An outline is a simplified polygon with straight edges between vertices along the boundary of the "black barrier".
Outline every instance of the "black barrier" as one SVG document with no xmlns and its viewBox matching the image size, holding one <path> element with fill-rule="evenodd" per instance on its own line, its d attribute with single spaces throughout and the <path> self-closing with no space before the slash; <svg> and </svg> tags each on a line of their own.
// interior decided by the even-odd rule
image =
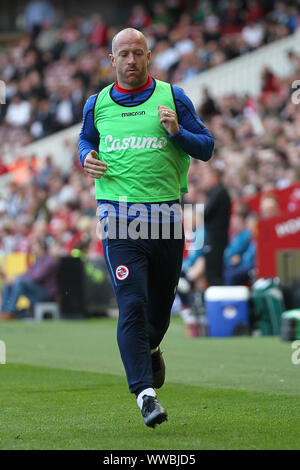
<svg viewBox="0 0 300 470">
<path fill-rule="evenodd" d="M 105 261 L 101 258 L 89 261 L 89 265 L 94 267 L 97 270 L 101 270 L 104 275 L 104 279 L 96 281 L 86 268 L 85 263 L 80 258 L 68 257 L 62 257 L 60 260 L 58 276 L 59 286 L 59 299 L 61 314 L 62 318 L 80 318 L 94 316 L 104 316 L 108 315 L 109 309 L 116 307 L 116 303 L 112 285 L 109 278 Z"/>
</svg>

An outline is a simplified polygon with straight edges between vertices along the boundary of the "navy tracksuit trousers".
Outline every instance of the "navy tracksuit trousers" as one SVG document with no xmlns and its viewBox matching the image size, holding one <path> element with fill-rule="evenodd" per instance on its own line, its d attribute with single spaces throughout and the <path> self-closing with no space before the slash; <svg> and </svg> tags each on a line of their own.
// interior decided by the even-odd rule
<svg viewBox="0 0 300 470">
<path fill-rule="evenodd" d="M 152 364 L 150 350 L 156 348 L 162 340 L 169 326 L 171 311 L 181 270 L 184 245 L 184 235 L 182 225 L 180 225 L 181 239 L 175 238 L 173 229 L 169 239 L 163 239 L 160 232 L 160 239 L 133 239 L 107 238 L 102 240 L 105 259 L 111 278 L 117 300 L 119 311 L 117 334 L 117 339 L 122 361 L 125 369 L 130 392 L 137 394 L 146 388 L 153 387 L 152 378 Z"/>
</svg>

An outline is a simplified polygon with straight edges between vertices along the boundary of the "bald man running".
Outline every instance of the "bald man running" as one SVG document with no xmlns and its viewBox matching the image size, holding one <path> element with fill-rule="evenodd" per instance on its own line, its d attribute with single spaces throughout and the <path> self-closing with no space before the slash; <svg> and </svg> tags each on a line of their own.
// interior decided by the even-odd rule
<svg viewBox="0 0 300 470">
<path fill-rule="evenodd" d="M 214 139 L 197 115 L 193 105 L 182 89 L 151 77 L 147 71 L 151 55 L 144 35 L 136 29 L 128 28 L 119 32 L 113 39 L 110 60 L 116 72 L 116 81 L 88 99 L 83 112 L 83 122 L 78 145 L 80 159 L 85 172 L 95 179 L 95 191 L 102 227 L 106 227 L 106 236 L 102 236 L 103 250 L 119 307 L 117 339 L 128 382 L 130 392 L 134 393 L 146 425 L 152 427 L 167 420 L 167 413 L 157 399 L 156 390 L 165 383 L 165 364 L 161 354 L 160 345 L 170 323 L 170 316 L 181 269 L 184 241 L 180 207 L 180 196 L 187 192 L 187 174 L 191 157 L 206 161 L 212 156 Z"/>
</svg>

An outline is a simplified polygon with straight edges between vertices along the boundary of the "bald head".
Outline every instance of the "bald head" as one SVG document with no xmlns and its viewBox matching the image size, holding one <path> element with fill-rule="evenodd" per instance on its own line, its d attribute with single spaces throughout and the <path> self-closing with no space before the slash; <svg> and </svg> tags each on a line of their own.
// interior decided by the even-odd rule
<svg viewBox="0 0 300 470">
<path fill-rule="evenodd" d="M 146 51 L 148 51 L 148 48 L 146 39 L 143 33 L 142 34 L 139 30 L 132 28 L 127 28 L 120 31 L 113 37 L 112 42 L 112 53 L 114 56 L 118 49 L 122 44 L 123 43 L 127 44 L 129 42 L 135 42 L 137 41 L 142 44 Z"/>
<path fill-rule="evenodd" d="M 113 67 L 116 69 L 117 79 L 120 86 L 126 89 L 135 89 L 145 84 L 148 79 L 148 66 L 151 54 L 151 53 L 148 49 L 146 38 L 141 32 L 133 28 L 126 28 L 117 33 L 112 40 L 112 54 L 109 56 Z"/>
</svg>

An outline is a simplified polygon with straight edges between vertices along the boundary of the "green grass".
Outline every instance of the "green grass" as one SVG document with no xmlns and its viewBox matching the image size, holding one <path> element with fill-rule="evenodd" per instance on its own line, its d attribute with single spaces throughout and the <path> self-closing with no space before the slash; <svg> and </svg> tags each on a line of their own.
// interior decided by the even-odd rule
<svg viewBox="0 0 300 470">
<path fill-rule="evenodd" d="M 181 321 L 174 317 L 162 346 L 167 366 L 167 382 L 157 395 L 169 413 L 169 421 L 153 430 L 145 426 L 133 396 L 129 394 L 116 342 L 116 319 L 32 323 L 28 322 L 10 322 L 0 325 L 0 338 L 6 342 L 8 364 L 0 365 L 0 449 L 125 449 L 129 450 L 142 449 L 194 450 L 211 449 L 300 449 L 299 435 L 300 419 L 299 412 L 300 366 L 291 363 L 291 344 L 280 341 L 278 337 L 252 338 L 187 338 Z"/>
</svg>

